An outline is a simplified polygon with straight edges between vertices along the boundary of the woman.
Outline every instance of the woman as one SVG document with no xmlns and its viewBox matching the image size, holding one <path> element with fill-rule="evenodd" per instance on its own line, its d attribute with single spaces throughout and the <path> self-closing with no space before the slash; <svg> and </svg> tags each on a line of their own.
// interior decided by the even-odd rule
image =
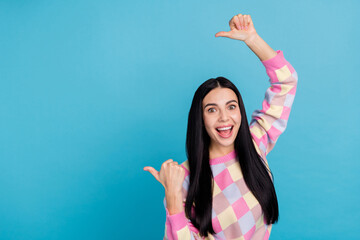
<svg viewBox="0 0 360 240">
<path fill-rule="evenodd" d="M 265 67 L 271 86 L 267 89 L 261 110 L 256 110 L 253 115 L 249 126 L 247 119 L 244 105 L 238 89 L 227 79 L 223 77 L 209 79 L 200 86 L 195 93 L 189 114 L 186 143 L 187 155 L 188 159 L 180 165 L 171 159 L 167 160 L 162 164 L 160 172 L 151 167 L 144 167 L 165 187 L 165 195 L 164 204 L 166 212 L 165 234 L 164 239 L 268 239 L 271 231 L 272 224 L 277 222 L 279 217 L 278 204 L 271 171 L 268 166 L 266 156 L 273 148 L 279 136 L 285 130 L 296 91 L 297 81 L 297 74 L 293 67 L 286 61 L 281 50 L 275 51 L 257 34 L 250 15 L 237 14 L 229 22 L 231 31 L 227 32 L 220 31 L 215 35 L 243 41 L 259 58 Z"/>
</svg>

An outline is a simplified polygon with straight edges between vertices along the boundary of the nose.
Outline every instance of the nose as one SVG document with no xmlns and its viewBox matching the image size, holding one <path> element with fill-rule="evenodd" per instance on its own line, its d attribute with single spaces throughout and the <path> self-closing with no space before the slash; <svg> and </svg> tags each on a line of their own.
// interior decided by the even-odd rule
<svg viewBox="0 0 360 240">
<path fill-rule="evenodd" d="M 225 122 L 229 120 L 229 118 L 227 112 L 228 111 L 223 110 L 221 112 L 220 110 L 219 119 L 220 122 Z"/>
</svg>

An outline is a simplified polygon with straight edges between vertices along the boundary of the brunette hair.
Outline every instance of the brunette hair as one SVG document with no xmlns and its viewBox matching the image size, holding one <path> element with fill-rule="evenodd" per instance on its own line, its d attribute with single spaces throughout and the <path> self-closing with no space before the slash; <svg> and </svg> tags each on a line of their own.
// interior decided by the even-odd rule
<svg viewBox="0 0 360 240">
<path fill-rule="evenodd" d="M 213 89 L 218 87 L 232 89 L 237 96 L 239 104 L 241 116 L 241 124 L 238 133 L 236 137 L 234 146 L 237 157 L 237 161 L 239 161 L 244 179 L 247 186 L 259 202 L 263 211 L 266 222 L 269 225 L 277 222 L 279 217 L 278 203 L 273 181 L 273 176 L 271 172 L 267 167 L 264 160 L 256 151 L 251 135 L 242 98 L 236 86 L 229 80 L 224 77 L 218 77 L 209 79 L 199 86 L 194 95 L 188 117 L 188 122 L 186 140 L 186 151 L 189 165 L 190 175 L 189 186 L 185 206 L 185 213 L 192 223 L 200 232 L 200 236 L 208 236 L 208 233 L 215 234 L 212 224 L 213 178 L 209 160 L 209 154 L 210 138 L 205 128 L 203 118 L 202 102 L 205 96 Z M 195 203 L 195 215 L 191 215 L 191 209 Z"/>
</svg>

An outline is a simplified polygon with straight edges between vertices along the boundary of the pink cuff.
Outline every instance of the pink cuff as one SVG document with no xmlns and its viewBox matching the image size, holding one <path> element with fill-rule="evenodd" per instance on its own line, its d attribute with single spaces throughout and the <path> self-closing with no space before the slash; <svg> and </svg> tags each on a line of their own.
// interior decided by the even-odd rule
<svg viewBox="0 0 360 240">
<path fill-rule="evenodd" d="M 185 212 L 183 211 L 179 213 L 171 215 L 170 216 L 169 212 L 167 208 L 165 208 L 166 212 L 166 216 L 170 223 L 173 230 L 173 231 L 177 231 L 187 226 L 187 223 L 188 221 L 185 215 Z"/>
<path fill-rule="evenodd" d="M 287 61 L 285 59 L 281 50 L 278 50 L 276 51 L 277 55 L 272 58 L 268 59 L 269 60 L 262 61 L 262 63 L 267 69 L 271 68 L 272 69 L 278 69 L 284 66 L 285 65 L 287 65 Z"/>
<path fill-rule="evenodd" d="M 264 61 L 261 61 L 264 66 L 265 66 L 267 74 L 268 74 L 272 83 L 277 82 L 278 82 L 278 80 L 275 71 L 276 70 L 283 68 L 286 65 L 291 73 L 293 73 L 295 72 L 294 68 L 290 65 L 288 61 L 284 58 L 283 53 L 281 50 L 278 50 L 276 51 L 277 55 L 272 58 L 269 59 Z"/>
</svg>

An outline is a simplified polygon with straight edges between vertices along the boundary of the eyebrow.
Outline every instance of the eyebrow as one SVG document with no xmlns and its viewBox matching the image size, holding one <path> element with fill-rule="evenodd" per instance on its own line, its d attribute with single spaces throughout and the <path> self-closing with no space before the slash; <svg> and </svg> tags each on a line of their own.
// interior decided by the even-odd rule
<svg viewBox="0 0 360 240">
<path fill-rule="evenodd" d="M 217 106 L 217 104 L 213 103 L 208 103 L 210 104 L 205 105 L 204 109 L 208 106 Z M 237 104 L 237 101 L 235 100 L 231 100 L 227 102 L 226 105 L 232 102 L 236 102 Z"/>
</svg>

